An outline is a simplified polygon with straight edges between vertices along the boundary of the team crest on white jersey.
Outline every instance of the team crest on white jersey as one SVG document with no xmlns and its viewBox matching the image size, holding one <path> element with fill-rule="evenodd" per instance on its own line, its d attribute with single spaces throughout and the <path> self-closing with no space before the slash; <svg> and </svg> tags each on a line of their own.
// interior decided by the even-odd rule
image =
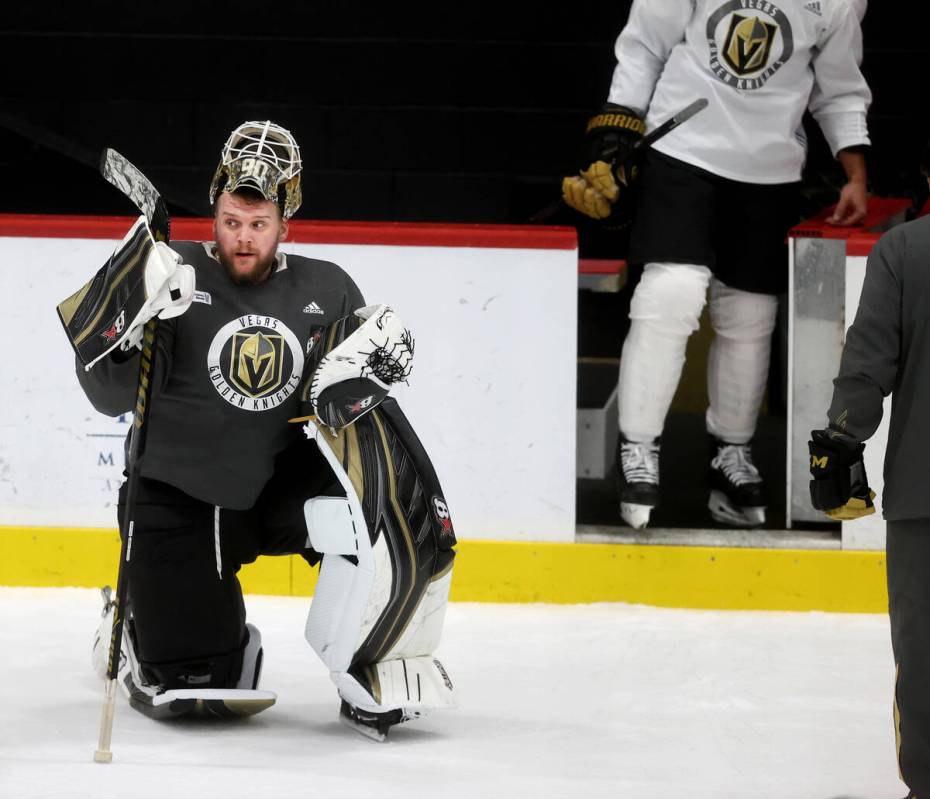
<svg viewBox="0 0 930 799">
<path fill-rule="evenodd" d="M 717 79 L 738 90 L 753 90 L 761 88 L 788 60 L 793 52 L 793 34 L 788 18 L 775 4 L 766 0 L 729 0 L 716 9 L 708 18 L 706 33 L 710 54 L 709 68 Z"/>
<path fill-rule="evenodd" d="M 215 335 L 208 352 L 207 363 L 209 377 L 220 396 L 230 404 L 243 410 L 261 412 L 278 407 L 297 390 L 304 364 L 303 349 L 295 334 L 277 318 L 261 315 L 243 315 L 227 323 Z"/>
</svg>

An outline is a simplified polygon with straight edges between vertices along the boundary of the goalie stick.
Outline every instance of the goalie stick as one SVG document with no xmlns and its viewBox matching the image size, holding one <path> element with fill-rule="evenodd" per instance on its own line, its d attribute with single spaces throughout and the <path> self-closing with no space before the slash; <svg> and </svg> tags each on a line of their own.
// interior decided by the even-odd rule
<svg viewBox="0 0 930 799">
<path fill-rule="evenodd" d="M 705 98 L 700 98 L 694 101 L 638 140 L 631 148 L 627 154 L 616 166 L 621 166 L 629 163 L 640 155 L 647 148 L 704 109 L 710 102 Z M 561 198 L 551 202 L 535 213 L 527 220 L 527 224 L 542 224 L 553 216 L 564 207 L 568 207 Z"/>
<path fill-rule="evenodd" d="M 128 474 L 123 517 L 121 521 L 121 545 L 114 605 L 113 624 L 110 639 L 104 701 L 102 710 L 98 745 L 93 757 L 96 762 L 107 763 L 112 761 L 111 742 L 124 623 L 127 607 L 127 563 L 131 549 L 137 488 L 152 397 L 152 380 L 157 349 L 158 319 L 157 314 L 144 325 L 136 399 L 126 464 Z M 106 148 L 101 155 L 100 170 L 104 178 L 123 192 L 146 217 L 153 237 L 166 243 L 170 240 L 170 221 L 165 204 L 160 194 L 142 172 L 115 150 Z"/>
</svg>

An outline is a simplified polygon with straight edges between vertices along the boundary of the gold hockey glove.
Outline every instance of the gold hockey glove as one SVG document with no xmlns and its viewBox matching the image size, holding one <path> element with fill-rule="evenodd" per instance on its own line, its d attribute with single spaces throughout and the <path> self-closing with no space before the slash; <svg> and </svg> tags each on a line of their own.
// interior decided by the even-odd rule
<svg viewBox="0 0 930 799">
<path fill-rule="evenodd" d="M 636 177 L 637 166 L 626 161 L 628 156 L 645 131 L 644 121 L 637 113 L 623 106 L 608 103 L 601 112 L 590 119 L 586 128 L 586 151 L 582 162 L 587 165 L 577 175 L 565 177 L 562 183 L 563 200 L 571 207 L 585 215 L 598 220 L 610 219 L 613 227 L 622 227 L 630 221 L 629 189 Z"/>
</svg>

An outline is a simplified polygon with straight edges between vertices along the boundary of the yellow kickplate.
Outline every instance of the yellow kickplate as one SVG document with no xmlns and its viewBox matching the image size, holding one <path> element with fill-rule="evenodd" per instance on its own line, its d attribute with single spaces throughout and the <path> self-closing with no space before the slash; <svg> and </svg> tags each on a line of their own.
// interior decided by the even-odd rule
<svg viewBox="0 0 930 799">
<path fill-rule="evenodd" d="M 464 540 L 458 544 L 450 599 L 457 601 L 521 603 L 531 602 L 564 603 L 620 602 L 668 607 L 856 612 L 887 612 L 884 552 L 804 550 Z M 115 583 L 119 538 L 114 530 L 84 528 L 0 527 L 0 586 L 98 586 Z M 246 593 L 308 596 L 313 593 L 317 572 L 296 556 L 259 558 L 258 562 L 244 566 L 239 575 Z"/>
</svg>

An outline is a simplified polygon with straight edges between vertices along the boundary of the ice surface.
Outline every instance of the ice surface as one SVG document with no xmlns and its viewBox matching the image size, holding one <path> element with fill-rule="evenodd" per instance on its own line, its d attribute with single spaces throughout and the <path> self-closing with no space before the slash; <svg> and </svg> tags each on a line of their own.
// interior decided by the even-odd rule
<svg viewBox="0 0 930 799">
<path fill-rule="evenodd" d="M 2 589 L 0 598 L 0 798 L 58 797 L 132 799 L 296 797 L 339 799 L 355 797 L 473 799 L 515 798 L 708 799 L 899 799 L 905 792 L 897 778 L 891 708 L 893 669 L 887 620 L 884 616 L 669 610 L 612 604 L 574 606 L 451 604 L 439 653 L 459 693 L 460 708 L 397 727 L 386 745 L 370 742 L 337 722 L 338 702 L 326 672 L 302 638 L 308 600 L 276 597 L 246 597 L 250 620 L 260 627 L 266 651 L 262 687 L 277 691 L 279 704 L 259 716 L 237 722 L 195 721 L 156 722 L 135 713 L 120 696 L 113 735 L 113 764 L 93 764 L 103 687 L 90 668 L 90 647 L 100 608 L 99 593 L 88 589 Z"/>
</svg>

